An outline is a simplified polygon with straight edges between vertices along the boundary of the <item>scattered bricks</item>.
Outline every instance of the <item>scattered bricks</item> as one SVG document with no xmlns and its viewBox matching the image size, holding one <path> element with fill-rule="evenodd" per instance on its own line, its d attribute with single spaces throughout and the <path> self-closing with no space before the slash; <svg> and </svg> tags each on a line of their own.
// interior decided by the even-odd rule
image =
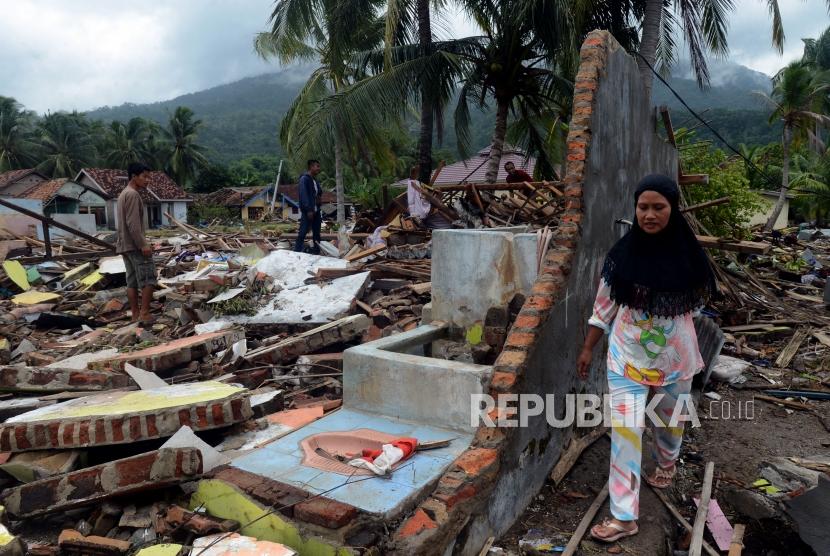
<svg viewBox="0 0 830 556">
<path fill-rule="evenodd" d="M 49 365 L 49 364 L 54 362 L 56 359 L 55 357 L 37 352 L 30 352 L 25 354 L 23 359 L 27 366 L 37 367 Z"/>
<path fill-rule="evenodd" d="M 308 499 L 310 495 L 301 489 L 258 475 L 234 468 L 229 467 L 218 470 L 212 478 L 232 485 L 262 504 L 280 508 L 280 513 L 292 518 L 294 507 L 299 503 Z"/>
<path fill-rule="evenodd" d="M 63 554 L 76 554 L 80 556 L 93 555 L 101 555 L 103 556 L 124 554 L 128 552 L 131 546 L 129 542 L 98 536 L 89 536 L 85 537 L 78 532 L 72 529 L 64 529 L 59 536 L 58 544 Z"/>
<path fill-rule="evenodd" d="M 244 331 L 232 329 L 182 338 L 146 349 L 121 355 L 112 359 L 90 362 L 87 367 L 94 370 L 116 370 L 123 371 L 127 362 L 147 371 L 157 372 L 181 366 L 210 354 L 230 348 L 234 343 L 245 338 Z"/>
<path fill-rule="evenodd" d="M 365 333 L 369 329 L 371 321 L 366 315 L 360 314 L 343 318 L 286 339 L 277 343 L 260 348 L 247 353 L 244 358 L 249 362 L 278 364 L 290 360 L 333 344 L 348 341 Z"/>
<path fill-rule="evenodd" d="M 17 519 L 31 517 L 97 503 L 110 498 L 155 489 L 163 488 L 196 478 L 202 471 L 202 456 L 198 449 L 191 448 L 162 449 L 49 478 L 6 490 L 0 495 L 0 499 L 10 515 Z"/>
<path fill-rule="evenodd" d="M 0 451 L 23 451 L 47 449 L 61 449 L 120 444 L 172 436 L 181 426 L 186 425 L 197 431 L 227 426 L 246 420 L 253 415 L 245 390 L 222 383 L 206 381 L 198 383 L 187 384 L 130 392 L 125 391 L 111 392 L 88 396 L 41 408 L 10 418 L 0 426 Z"/>
<path fill-rule="evenodd" d="M 106 536 L 108 532 L 118 524 L 122 513 L 121 507 L 110 503 L 104 503 L 97 511 L 97 516 L 91 532 L 92 535 Z"/>
<path fill-rule="evenodd" d="M 114 312 L 121 311 L 124 307 L 125 304 L 118 298 L 113 298 L 106 302 L 102 308 L 100 309 L 100 313 L 104 314 Z"/>
<path fill-rule="evenodd" d="M 482 448 L 473 448 L 467 450 L 463 453 L 454 461 L 454 465 L 461 469 L 469 476 L 477 476 L 491 471 L 497 468 L 498 464 L 498 451 L 494 449 Z"/>
<path fill-rule="evenodd" d="M 408 518 L 399 528 L 394 535 L 401 539 L 405 539 L 416 535 L 425 530 L 436 529 L 438 526 L 423 509 L 418 508 L 411 517 Z"/>
<path fill-rule="evenodd" d="M 294 518 L 330 529 L 338 529 L 350 523 L 358 514 L 358 510 L 353 506 L 340 502 L 320 497 L 316 497 L 297 504 L 294 508 Z"/>
<path fill-rule="evenodd" d="M 216 533 L 225 533 L 235 531 L 239 528 L 239 522 L 232 520 L 223 520 L 189 511 L 177 505 L 167 507 L 163 515 L 158 516 L 155 527 L 156 532 L 161 535 L 171 535 L 174 531 L 181 530 L 201 536 Z"/>
<path fill-rule="evenodd" d="M 38 393 L 80 391 L 101 391 L 122 388 L 132 385 L 131 379 L 127 376 L 105 371 L 76 370 L 53 368 L 2 366 L 0 370 L 0 391 L 15 392 L 33 392 Z"/>
<path fill-rule="evenodd" d="M 27 556 L 60 556 L 60 549 L 58 546 L 46 544 L 29 544 L 26 551 Z"/>
</svg>

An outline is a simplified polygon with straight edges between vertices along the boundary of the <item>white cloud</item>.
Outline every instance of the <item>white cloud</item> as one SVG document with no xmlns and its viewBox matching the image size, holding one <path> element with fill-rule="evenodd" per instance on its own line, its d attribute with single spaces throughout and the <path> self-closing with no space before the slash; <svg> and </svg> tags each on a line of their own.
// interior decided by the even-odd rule
<svg viewBox="0 0 830 556">
<path fill-rule="evenodd" d="M 0 22 L 0 95 L 15 97 L 28 108 L 43 112 L 47 110 L 83 110 L 126 102 L 150 102 L 162 100 L 275 69 L 275 64 L 263 62 L 253 52 L 252 43 L 255 33 L 264 30 L 273 7 L 273 0 L 148 0 L 130 3 L 105 0 L 15 0 L 8 2 Z M 779 56 L 770 46 L 770 23 L 764 0 L 737 0 L 730 30 L 731 60 L 770 74 L 802 53 L 801 37 L 816 36 L 829 24 L 825 0 L 780 0 L 787 38 L 784 56 Z M 435 18 L 439 35 L 466 36 L 476 32 L 476 25 L 450 4 L 446 14 Z"/>
</svg>

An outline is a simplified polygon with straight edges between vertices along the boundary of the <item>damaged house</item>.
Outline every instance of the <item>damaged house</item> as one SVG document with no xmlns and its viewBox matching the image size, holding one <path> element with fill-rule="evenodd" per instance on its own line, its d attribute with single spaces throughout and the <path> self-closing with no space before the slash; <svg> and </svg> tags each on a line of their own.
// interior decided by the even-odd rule
<svg viewBox="0 0 830 556">
<path fill-rule="evenodd" d="M 148 228 L 172 225 L 166 214 L 170 214 L 177 220 L 181 222 L 187 222 L 187 206 L 194 201 L 178 184 L 164 172 L 160 171 L 149 172 L 148 187 L 140 193 L 145 203 L 146 215 L 146 220 Z M 126 170 L 93 168 L 83 168 L 74 179 L 79 184 L 96 188 L 104 191 L 109 196 L 105 211 L 106 219 L 106 226 L 110 229 L 117 229 L 116 214 L 116 208 L 118 196 L 127 185 L 127 175 Z"/>
</svg>

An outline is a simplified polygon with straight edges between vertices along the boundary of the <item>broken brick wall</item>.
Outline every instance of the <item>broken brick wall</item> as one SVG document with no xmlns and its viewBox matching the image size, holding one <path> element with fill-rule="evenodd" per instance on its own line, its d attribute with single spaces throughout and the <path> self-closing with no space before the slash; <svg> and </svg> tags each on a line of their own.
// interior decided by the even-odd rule
<svg viewBox="0 0 830 556">
<path fill-rule="evenodd" d="M 627 229 L 616 220 L 633 218 L 633 192 L 638 181 L 648 173 L 662 173 L 676 177 L 678 165 L 676 149 L 656 135 L 656 113 L 646 98 L 636 63 L 606 31 L 593 31 L 583 44 L 575 89 L 573 114 L 568 139 L 567 166 L 564 187 L 567 208 L 545 260 L 545 265 L 512 328 L 496 364 L 490 389 L 492 394 L 517 393 L 555 394 L 557 418 L 564 415 L 564 395 L 571 393 L 601 393 L 605 391 L 605 359 L 602 347 L 597 349 L 589 379 L 583 382 L 576 376 L 576 360 L 583 341 L 605 253 Z M 535 496 L 575 432 L 573 428 L 551 428 L 543 415 L 530 418 L 527 428 L 479 429 L 474 445 L 457 460 L 439 482 L 435 490 L 408 519 L 403 521 L 394 535 L 398 554 L 477 554 L 489 536 L 503 535 Z"/>
</svg>

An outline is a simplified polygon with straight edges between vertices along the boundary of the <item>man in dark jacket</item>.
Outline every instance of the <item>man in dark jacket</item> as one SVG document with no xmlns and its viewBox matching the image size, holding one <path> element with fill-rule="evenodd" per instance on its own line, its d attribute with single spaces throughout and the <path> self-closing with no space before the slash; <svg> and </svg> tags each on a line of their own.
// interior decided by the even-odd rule
<svg viewBox="0 0 830 556">
<path fill-rule="evenodd" d="M 312 230 L 313 247 L 310 251 L 314 254 L 319 254 L 320 250 L 322 214 L 321 215 L 322 191 L 320 184 L 314 178 L 320 173 L 320 162 L 313 159 L 307 162 L 307 172 L 302 175 L 298 184 L 300 211 L 300 225 L 294 250 L 300 252 L 304 251 L 305 238 L 309 230 Z"/>
</svg>

